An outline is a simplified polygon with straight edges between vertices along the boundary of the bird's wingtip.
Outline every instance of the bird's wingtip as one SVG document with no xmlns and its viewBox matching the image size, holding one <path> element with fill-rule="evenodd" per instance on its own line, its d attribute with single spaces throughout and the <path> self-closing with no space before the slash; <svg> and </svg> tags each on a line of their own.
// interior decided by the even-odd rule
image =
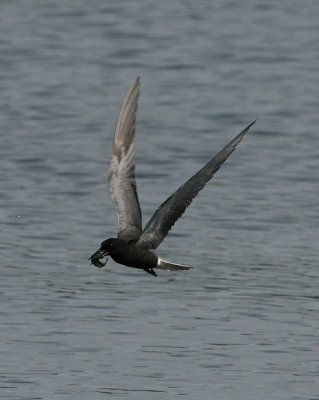
<svg viewBox="0 0 319 400">
<path fill-rule="evenodd" d="M 256 123 L 257 119 L 257 118 L 249 124 L 247 128 L 248 129 Z"/>
</svg>

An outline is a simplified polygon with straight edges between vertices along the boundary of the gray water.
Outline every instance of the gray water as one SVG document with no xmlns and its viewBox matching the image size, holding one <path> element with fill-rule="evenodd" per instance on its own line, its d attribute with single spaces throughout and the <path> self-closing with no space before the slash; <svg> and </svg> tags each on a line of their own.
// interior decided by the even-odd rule
<svg viewBox="0 0 319 400">
<path fill-rule="evenodd" d="M 0 47 L 1 127 L 0 165 L 1 265 L 0 300 L 0 399 L 175 399 L 180 397 L 198 400 L 319 399 L 318 182 L 319 66 L 319 2 L 315 0 L 203 1 L 59 1 L 1 1 Z M 109 262 L 103 270 L 92 267 L 87 260 L 103 239 L 116 235 L 114 208 L 105 184 L 114 126 L 124 96 L 138 74 L 143 79 L 137 126 L 137 180 L 145 223 L 162 201 L 253 119 L 259 119 L 240 146 L 179 221 L 157 252 L 165 259 L 195 266 L 193 270 L 181 273 L 160 272 L 159 278 Z"/>
</svg>

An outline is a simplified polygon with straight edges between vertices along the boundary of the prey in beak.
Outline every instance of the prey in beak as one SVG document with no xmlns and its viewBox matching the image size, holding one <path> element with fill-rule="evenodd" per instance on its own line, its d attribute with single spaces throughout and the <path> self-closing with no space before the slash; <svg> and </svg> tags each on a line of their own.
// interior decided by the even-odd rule
<svg viewBox="0 0 319 400">
<path fill-rule="evenodd" d="M 105 250 L 100 249 L 94 253 L 89 259 L 93 265 L 99 268 L 101 268 L 105 266 L 108 260 L 108 258 L 109 252 Z M 105 259 L 105 261 L 100 261 L 103 259 Z"/>
</svg>

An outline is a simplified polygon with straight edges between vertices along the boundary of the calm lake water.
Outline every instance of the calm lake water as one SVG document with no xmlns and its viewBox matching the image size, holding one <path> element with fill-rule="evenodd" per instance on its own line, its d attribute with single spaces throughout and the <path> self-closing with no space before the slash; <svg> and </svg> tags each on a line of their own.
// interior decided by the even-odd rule
<svg viewBox="0 0 319 400">
<path fill-rule="evenodd" d="M 319 331 L 318 248 L 319 92 L 318 1 L 273 0 L 241 1 L 89 1 L 80 0 L 60 1 L 1 1 L 0 52 L 1 120 L 0 173 L 1 263 L 0 300 L 0 399 L 112 399 L 161 400 L 181 397 L 194 400 L 319 399 Z M 101 271 L 89 265 L 88 258 L 105 238 L 115 235 L 115 212 L 105 184 L 114 126 L 124 96 L 138 74 L 143 79 L 137 126 L 137 180 L 145 223 L 158 205 L 251 121 L 258 117 L 256 125 L 166 238 L 158 252 L 164 259 L 194 265 L 194 270 L 182 273 L 159 272 L 159 278 L 109 262 Z"/>
</svg>

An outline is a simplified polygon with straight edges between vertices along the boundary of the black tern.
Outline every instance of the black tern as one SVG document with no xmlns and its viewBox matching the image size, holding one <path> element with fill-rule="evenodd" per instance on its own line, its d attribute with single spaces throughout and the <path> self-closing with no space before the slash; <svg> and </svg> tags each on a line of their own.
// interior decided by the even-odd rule
<svg viewBox="0 0 319 400">
<path fill-rule="evenodd" d="M 190 266 L 168 262 L 157 256 L 155 251 L 175 223 L 185 211 L 195 197 L 233 152 L 256 120 L 251 123 L 194 175 L 181 186 L 159 206 L 143 230 L 142 227 L 142 215 L 138 198 L 135 176 L 135 154 L 134 143 L 136 115 L 140 90 L 140 81 L 138 77 L 125 98 L 118 118 L 113 141 L 113 152 L 109 174 L 109 187 L 116 210 L 118 230 L 117 238 L 110 238 L 102 242 L 99 250 L 88 259 L 97 267 L 101 268 L 106 264 L 107 256 L 111 256 L 114 261 L 128 267 L 141 269 L 157 277 L 155 269 L 169 270 L 173 271 L 190 269 Z M 106 257 L 106 262 L 100 261 Z"/>
</svg>

